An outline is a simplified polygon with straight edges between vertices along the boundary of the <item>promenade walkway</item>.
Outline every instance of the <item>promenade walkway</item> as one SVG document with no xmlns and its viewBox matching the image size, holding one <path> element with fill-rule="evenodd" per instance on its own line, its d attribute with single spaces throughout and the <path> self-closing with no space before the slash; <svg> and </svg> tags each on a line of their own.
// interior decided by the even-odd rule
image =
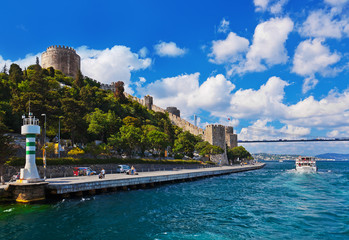
<svg viewBox="0 0 349 240">
<path fill-rule="evenodd" d="M 199 178 L 208 177 L 238 172 L 254 170 L 264 167 L 265 163 L 258 163 L 253 165 L 233 166 L 226 166 L 209 168 L 191 169 L 187 169 L 168 171 L 142 172 L 138 173 L 138 175 L 114 174 L 107 174 L 104 179 L 99 179 L 98 175 L 92 176 L 68 177 L 47 179 L 46 182 L 48 182 L 47 188 L 54 194 L 62 194 L 86 191 L 124 187 L 128 187 L 140 185 L 144 186 L 158 183 L 162 183 L 191 180 Z"/>
</svg>

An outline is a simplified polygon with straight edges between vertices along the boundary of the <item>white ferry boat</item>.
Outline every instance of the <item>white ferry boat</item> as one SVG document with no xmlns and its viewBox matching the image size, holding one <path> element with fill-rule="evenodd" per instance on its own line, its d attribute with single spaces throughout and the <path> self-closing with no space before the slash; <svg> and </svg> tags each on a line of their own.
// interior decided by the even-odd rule
<svg viewBox="0 0 349 240">
<path fill-rule="evenodd" d="M 301 157 L 301 156 L 296 159 L 296 171 L 299 172 L 315 172 L 317 171 L 316 162 L 314 157 Z"/>
</svg>

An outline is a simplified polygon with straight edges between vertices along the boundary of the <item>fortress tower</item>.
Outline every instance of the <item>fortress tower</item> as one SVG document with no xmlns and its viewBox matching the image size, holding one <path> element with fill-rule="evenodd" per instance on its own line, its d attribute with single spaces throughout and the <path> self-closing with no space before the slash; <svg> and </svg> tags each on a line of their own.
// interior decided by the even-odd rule
<svg viewBox="0 0 349 240">
<path fill-rule="evenodd" d="M 177 107 L 167 107 L 166 110 L 167 112 L 171 113 L 176 116 L 179 117 L 180 117 L 180 111 L 181 110 L 177 109 Z"/>
<path fill-rule="evenodd" d="M 153 97 L 149 95 L 147 95 L 145 96 L 144 97 L 145 106 L 148 108 L 146 109 L 152 110 L 153 102 Z"/>
<path fill-rule="evenodd" d="M 210 144 L 221 147 L 224 151 L 224 153 L 211 156 L 211 161 L 218 163 L 221 162 L 222 165 L 228 165 L 228 162 L 226 150 L 226 140 L 225 136 L 226 130 L 225 126 L 221 125 L 207 125 L 205 130 L 205 134 L 204 139 L 210 143 Z"/>
<path fill-rule="evenodd" d="M 225 129 L 225 133 L 226 143 L 228 147 L 232 149 L 232 148 L 237 147 L 238 143 L 237 145 L 237 134 L 234 134 L 233 129 L 234 128 L 230 126 L 226 126 Z"/>
<path fill-rule="evenodd" d="M 59 45 L 60 46 L 54 45 L 56 46 L 51 46 L 47 48 L 47 50 L 43 53 L 41 57 L 42 67 L 45 68 L 53 67 L 53 68 L 61 71 L 66 75 L 71 77 L 75 77 L 78 72 L 79 70 L 80 72 L 80 57 L 73 48 Z"/>
</svg>

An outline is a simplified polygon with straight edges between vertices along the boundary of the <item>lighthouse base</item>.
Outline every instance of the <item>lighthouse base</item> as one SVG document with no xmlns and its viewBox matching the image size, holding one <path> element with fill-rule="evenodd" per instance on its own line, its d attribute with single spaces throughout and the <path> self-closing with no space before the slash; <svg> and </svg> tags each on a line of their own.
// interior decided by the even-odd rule
<svg viewBox="0 0 349 240">
<path fill-rule="evenodd" d="M 45 182 L 45 180 L 38 178 L 34 178 L 36 179 L 20 179 L 15 182 L 17 183 L 36 183 Z"/>
<path fill-rule="evenodd" d="M 16 181 L 18 182 L 16 183 L 29 183 L 44 182 L 44 180 L 40 178 L 37 169 L 35 165 L 35 168 L 30 168 L 30 170 L 29 170 L 25 168 L 21 168 L 20 171 L 20 179 Z"/>
<path fill-rule="evenodd" d="M 28 203 L 42 201 L 46 199 L 45 191 L 46 185 L 49 183 L 45 182 L 42 182 L 38 183 L 14 183 L 9 185 L 9 188 L 12 193 L 13 199 L 14 199 L 18 202 L 23 203 Z"/>
</svg>

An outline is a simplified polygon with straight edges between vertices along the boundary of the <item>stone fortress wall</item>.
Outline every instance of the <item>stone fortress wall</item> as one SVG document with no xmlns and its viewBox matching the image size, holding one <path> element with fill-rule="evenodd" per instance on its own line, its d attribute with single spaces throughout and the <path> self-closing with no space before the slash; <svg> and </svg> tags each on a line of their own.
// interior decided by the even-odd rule
<svg viewBox="0 0 349 240">
<path fill-rule="evenodd" d="M 234 134 L 234 129 L 230 126 L 217 125 L 211 124 L 212 125 L 207 125 L 205 130 L 202 129 L 179 117 L 181 112 L 176 108 L 172 107 L 170 108 L 171 112 L 166 111 L 166 110 L 153 104 L 153 97 L 148 95 L 143 98 L 145 99 L 140 99 L 129 94 L 125 92 L 125 96 L 137 102 L 151 110 L 155 112 L 160 112 L 164 113 L 168 112 L 169 118 L 173 124 L 181 128 L 185 131 L 189 131 L 191 133 L 195 135 L 201 135 L 203 139 L 213 145 L 218 146 L 224 149 L 224 153 L 211 156 L 211 161 L 224 165 L 228 165 L 227 153 L 227 147 L 232 148 L 237 147 L 237 134 Z M 172 112 L 176 114 L 170 113 Z"/>
<path fill-rule="evenodd" d="M 191 133 L 195 135 L 202 135 L 204 134 L 204 130 L 179 117 L 169 112 L 168 111 L 169 117 L 169 118 L 173 124 L 181 128 L 185 131 L 189 131 Z M 124 93 L 127 98 L 131 98 L 132 100 L 136 101 L 142 105 L 147 107 L 149 110 L 153 110 L 155 112 L 160 112 L 164 113 L 168 112 L 164 109 L 153 104 L 153 97 L 152 97 L 148 95 L 144 97 L 144 100 L 133 96 L 125 92 L 126 93 Z"/>
<path fill-rule="evenodd" d="M 65 75 L 72 77 L 75 77 L 76 75 L 80 70 L 80 57 L 73 48 L 65 46 L 57 45 L 53 46 L 48 47 L 46 51 L 42 54 L 41 59 L 41 64 L 43 68 L 47 68 L 52 67 L 55 69 L 62 71 Z"/>
</svg>

